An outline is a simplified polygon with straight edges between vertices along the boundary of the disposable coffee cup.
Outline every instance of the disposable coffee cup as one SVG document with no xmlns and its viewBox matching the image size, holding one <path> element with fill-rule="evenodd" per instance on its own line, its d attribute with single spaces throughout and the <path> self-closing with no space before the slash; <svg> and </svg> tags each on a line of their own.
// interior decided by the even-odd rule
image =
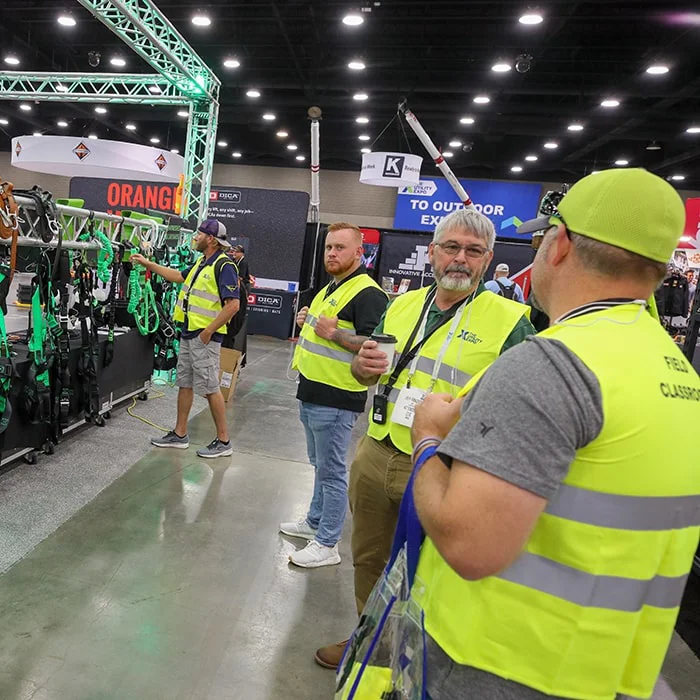
<svg viewBox="0 0 700 700">
<path fill-rule="evenodd" d="M 392 369 L 396 348 L 397 339 L 394 335 L 386 334 L 372 334 L 369 339 L 376 342 L 379 350 L 385 353 L 387 356 L 388 365 L 390 370 Z"/>
</svg>

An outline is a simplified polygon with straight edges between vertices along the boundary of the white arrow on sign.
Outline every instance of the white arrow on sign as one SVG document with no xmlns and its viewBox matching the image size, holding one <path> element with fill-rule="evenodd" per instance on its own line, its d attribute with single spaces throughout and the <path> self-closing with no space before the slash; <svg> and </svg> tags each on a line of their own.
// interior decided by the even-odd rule
<svg viewBox="0 0 700 700">
<path fill-rule="evenodd" d="M 431 180 L 422 180 L 416 185 L 406 186 L 399 188 L 399 194 L 407 194 L 415 196 L 431 196 L 437 191 L 437 186 L 435 182 Z"/>
</svg>

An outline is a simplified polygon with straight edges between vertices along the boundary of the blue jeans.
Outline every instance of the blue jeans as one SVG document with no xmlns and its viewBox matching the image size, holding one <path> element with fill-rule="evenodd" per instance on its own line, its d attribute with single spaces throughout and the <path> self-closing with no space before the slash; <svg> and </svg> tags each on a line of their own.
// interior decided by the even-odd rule
<svg viewBox="0 0 700 700">
<path fill-rule="evenodd" d="M 315 469 L 314 492 L 307 516 L 308 525 L 318 530 L 316 539 L 321 545 L 333 546 L 340 540 L 348 503 L 348 479 L 346 461 L 352 430 L 360 414 L 352 411 L 328 407 L 306 402 L 300 402 L 300 417 L 305 429 L 308 459 Z"/>
</svg>

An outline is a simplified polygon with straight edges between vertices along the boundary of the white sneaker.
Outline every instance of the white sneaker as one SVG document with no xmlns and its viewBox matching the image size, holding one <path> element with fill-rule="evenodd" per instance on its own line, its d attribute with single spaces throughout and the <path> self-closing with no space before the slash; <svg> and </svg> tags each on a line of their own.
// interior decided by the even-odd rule
<svg viewBox="0 0 700 700">
<path fill-rule="evenodd" d="M 337 544 L 332 547 L 328 547 L 321 544 L 315 540 L 311 540 L 304 549 L 295 552 L 288 557 L 291 563 L 304 568 L 315 568 L 339 564 L 341 560 L 338 552 L 338 548 Z"/>
<path fill-rule="evenodd" d="M 307 519 L 303 518 L 301 520 L 294 522 L 282 522 L 279 527 L 280 532 L 289 536 L 302 538 L 309 540 L 314 540 L 318 530 L 313 528 L 308 524 Z"/>
</svg>

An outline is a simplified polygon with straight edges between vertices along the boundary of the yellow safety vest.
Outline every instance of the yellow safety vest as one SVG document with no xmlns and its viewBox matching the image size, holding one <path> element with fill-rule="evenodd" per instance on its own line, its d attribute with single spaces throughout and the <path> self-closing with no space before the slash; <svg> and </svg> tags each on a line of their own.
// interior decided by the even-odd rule
<svg viewBox="0 0 700 700">
<path fill-rule="evenodd" d="M 337 316 L 340 312 L 357 294 L 368 288 L 381 289 L 368 274 L 359 274 L 344 282 L 326 298 L 327 286 L 318 293 L 311 304 L 294 353 L 292 368 L 297 370 L 308 380 L 323 383 L 342 390 L 357 392 L 367 391 L 367 387 L 359 383 L 352 375 L 350 369 L 354 354 L 336 343 L 322 338 L 315 333 L 314 329 L 318 318 L 322 315 L 329 317 Z M 339 319 L 337 327 L 354 333 L 355 330 L 351 322 Z"/>
<path fill-rule="evenodd" d="M 529 315 L 529 307 L 488 292 L 481 292 L 465 309 L 460 323 L 444 355 L 433 391 L 450 393 L 454 396 L 478 372 L 493 362 L 499 355 L 506 340 L 522 317 Z M 396 353 L 397 357 L 402 353 L 414 329 L 419 322 L 430 287 L 409 292 L 395 299 L 387 311 L 384 324 L 384 333 L 396 336 L 398 340 Z M 397 448 L 407 454 L 411 454 L 412 448 L 409 428 L 392 422 L 391 418 L 400 389 L 406 386 L 409 375 L 409 368 L 405 368 L 400 374 L 395 385 L 389 393 L 387 415 L 385 424 L 375 423 L 370 412 L 368 435 L 378 441 L 389 435 L 392 442 Z M 429 390 L 436 360 L 449 334 L 450 321 L 438 328 L 419 350 L 415 375 L 410 386 L 420 389 Z M 390 373 L 381 377 L 377 390 L 378 394 L 388 382 Z"/>
<path fill-rule="evenodd" d="M 203 329 L 207 327 L 223 308 L 218 290 L 217 273 L 226 265 L 233 265 L 232 261 L 223 253 L 211 265 L 207 265 L 204 256 L 200 257 L 188 274 L 178 296 L 173 317 L 174 321 L 183 323 L 187 317 L 187 331 Z M 224 335 L 227 330 L 227 323 L 216 330 Z M 187 311 L 185 314 L 185 299 L 187 299 Z"/>
<path fill-rule="evenodd" d="M 660 324 L 636 306 L 629 304 L 576 317 L 543 331 L 540 335 L 557 340 L 574 352 L 597 377 L 602 392 L 603 426 L 597 438 L 578 452 L 563 483 L 546 508 L 519 558 L 503 572 L 477 581 L 465 581 L 451 569 L 428 538 L 423 545 L 417 575 L 425 587 L 422 601 L 427 631 L 456 663 L 475 667 L 551 695 L 588 700 L 612 700 L 618 694 L 651 697 L 671 636 L 700 532 L 700 474 L 696 459 L 673 454 L 675 435 L 692 435 L 700 423 L 700 379 Z"/>
</svg>

